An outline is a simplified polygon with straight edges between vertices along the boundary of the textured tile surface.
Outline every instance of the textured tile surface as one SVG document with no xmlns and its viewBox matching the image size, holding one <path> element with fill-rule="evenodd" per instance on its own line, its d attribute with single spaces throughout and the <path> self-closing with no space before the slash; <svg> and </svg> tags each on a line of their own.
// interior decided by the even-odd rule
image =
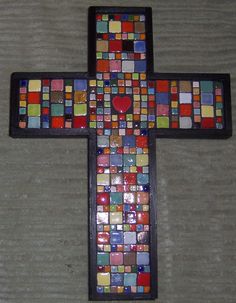
<svg viewBox="0 0 236 303">
<path fill-rule="evenodd" d="M 9 87 L 9 76 L 12 71 L 87 71 L 87 9 L 89 5 L 105 5 L 104 1 L 33 1 L 25 0 L 16 2 L 0 0 L 0 94 L 0 239 L 0 302 L 40 303 L 87 302 L 87 275 L 88 271 L 87 230 L 87 141 L 83 139 L 36 140 L 14 139 L 8 138 Z M 207 140 L 157 140 L 158 202 L 159 302 L 172 303 L 209 303 L 235 302 L 236 294 L 234 282 L 236 278 L 235 271 L 235 220 L 236 214 L 235 171 L 236 167 L 235 154 L 235 136 L 227 141 Z M 236 116 L 235 103 L 236 94 L 235 87 L 236 70 L 235 65 L 235 13 L 236 5 L 233 1 L 205 0 L 187 1 L 161 0 L 157 1 L 146 1 L 145 5 L 153 8 L 155 72 L 230 72 L 232 81 L 233 122 Z M 122 1 L 122 5 L 144 5 L 143 1 Z M 119 5 L 120 1 L 110 1 L 108 5 Z"/>
</svg>

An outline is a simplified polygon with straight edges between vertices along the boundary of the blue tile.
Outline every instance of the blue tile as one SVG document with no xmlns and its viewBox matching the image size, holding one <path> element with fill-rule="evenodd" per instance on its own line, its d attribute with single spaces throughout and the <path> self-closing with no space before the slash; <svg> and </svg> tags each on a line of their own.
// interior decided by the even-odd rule
<svg viewBox="0 0 236 303">
<path fill-rule="evenodd" d="M 86 91 L 87 89 L 87 80 L 74 80 L 74 90 L 81 91 Z"/>
<path fill-rule="evenodd" d="M 28 128 L 40 128 L 40 117 L 29 117 L 28 120 Z"/>
<path fill-rule="evenodd" d="M 206 105 L 212 105 L 213 103 L 213 94 L 211 93 L 202 93 L 201 96 L 201 104 Z"/>
<path fill-rule="evenodd" d="M 42 118 L 42 122 L 49 122 L 49 116 L 47 115 L 43 115 Z"/>
<path fill-rule="evenodd" d="M 136 145 L 135 138 L 136 137 L 131 135 L 129 136 L 123 136 L 123 146 L 135 147 Z"/>
<path fill-rule="evenodd" d="M 72 107 L 65 107 L 65 114 L 72 114 Z"/>
<path fill-rule="evenodd" d="M 42 128 L 49 128 L 49 122 L 42 122 Z"/>
<path fill-rule="evenodd" d="M 146 45 L 144 41 L 134 41 L 134 52 L 141 53 L 147 52 L 146 51 Z"/>
<path fill-rule="evenodd" d="M 20 86 L 22 87 L 26 87 L 27 86 L 27 82 L 29 81 L 25 80 L 20 80 Z"/>
<path fill-rule="evenodd" d="M 111 232 L 110 235 L 110 243 L 113 244 L 123 244 L 123 232 L 118 231 L 116 232 Z"/>
<path fill-rule="evenodd" d="M 135 62 L 134 71 L 137 72 L 145 72 L 146 70 L 146 60 L 136 60 Z"/>
<path fill-rule="evenodd" d="M 137 289 L 138 294 L 139 293 L 143 293 L 144 291 L 144 287 L 142 286 L 138 286 Z"/>
<path fill-rule="evenodd" d="M 147 252 L 137 252 L 137 265 L 149 265 L 149 253 Z"/>
<path fill-rule="evenodd" d="M 122 286 L 123 284 L 123 274 L 117 273 L 115 274 L 111 274 L 111 285 L 114 286 Z"/>
<path fill-rule="evenodd" d="M 113 166 L 122 166 L 122 155 L 118 154 L 113 154 L 115 155 L 110 155 L 110 165 Z"/>
<path fill-rule="evenodd" d="M 159 104 L 169 104 L 169 97 L 168 93 L 157 93 L 156 96 L 156 102 Z"/>
<path fill-rule="evenodd" d="M 124 289 L 124 293 L 129 294 L 127 293 L 131 293 L 131 287 L 129 286 L 125 286 Z"/>
<path fill-rule="evenodd" d="M 97 286 L 97 293 L 103 293 L 103 287 Z"/>
</svg>

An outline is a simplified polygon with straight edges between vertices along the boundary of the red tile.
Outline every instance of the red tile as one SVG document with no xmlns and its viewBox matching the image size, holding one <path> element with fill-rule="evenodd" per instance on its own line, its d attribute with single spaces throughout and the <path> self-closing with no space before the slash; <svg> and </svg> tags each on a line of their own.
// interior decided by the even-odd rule
<svg viewBox="0 0 236 303">
<path fill-rule="evenodd" d="M 139 87 L 139 85 L 140 85 L 138 80 L 134 80 L 133 79 L 132 84 L 134 87 Z"/>
<path fill-rule="evenodd" d="M 180 116 L 191 116 L 192 114 L 192 105 L 190 104 L 180 104 Z"/>
<path fill-rule="evenodd" d="M 119 21 L 121 19 L 121 15 L 119 14 L 115 15 L 114 14 L 114 19 L 115 21 Z"/>
<path fill-rule="evenodd" d="M 172 123 L 171 121 L 171 128 L 178 128 L 179 126 L 177 121 L 173 121 Z"/>
<path fill-rule="evenodd" d="M 109 205 L 110 201 L 109 193 L 98 193 L 97 196 L 97 200 L 96 198 L 97 204 L 102 205 Z"/>
<path fill-rule="evenodd" d="M 42 114 L 45 115 L 49 115 L 49 108 L 43 108 L 42 110 Z"/>
<path fill-rule="evenodd" d="M 150 273 L 145 273 L 139 272 L 141 273 L 138 273 L 137 281 L 137 285 L 140 286 L 150 286 Z"/>
<path fill-rule="evenodd" d="M 74 117 L 73 122 L 74 123 L 73 126 L 75 128 L 86 128 L 87 126 L 87 118 L 85 117 L 80 116 L 82 117 Z"/>
<path fill-rule="evenodd" d="M 142 224 L 146 225 L 149 224 L 149 212 L 137 212 L 137 224 Z"/>
<path fill-rule="evenodd" d="M 201 128 L 215 128 L 215 125 L 214 118 L 202 118 L 201 124 Z"/>
<path fill-rule="evenodd" d="M 52 117 L 51 127 L 54 128 L 64 128 L 64 117 Z"/>
<path fill-rule="evenodd" d="M 135 31 L 134 30 L 133 22 L 122 22 L 122 32 L 127 32 L 127 33 Z"/>
<path fill-rule="evenodd" d="M 168 92 L 169 90 L 169 81 L 165 80 L 157 80 L 156 82 L 156 86 L 157 92 Z"/>
<path fill-rule="evenodd" d="M 147 136 L 137 136 L 136 139 L 136 146 L 142 148 L 147 147 L 148 143 L 147 138 Z"/>
<path fill-rule="evenodd" d="M 109 70 L 109 60 L 97 60 L 97 71 L 100 72 L 108 72 Z"/>
<path fill-rule="evenodd" d="M 109 244 L 110 236 L 111 235 L 107 232 L 98 232 L 97 235 L 97 243 L 100 244 Z"/>
<path fill-rule="evenodd" d="M 46 79 L 44 79 L 43 82 L 43 86 L 49 86 L 50 82 L 50 80 Z"/>
<path fill-rule="evenodd" d="M 122 41 L 120 40 L 112 40 L 109 42 L 109 46 L 110 52 L 121 52 L 122 50 Z"/>
<path fill-rule="evenodd" d="M 38 92 L 29 92 L 28 95 L 28 103 L 33 104 L 39 104 L 40 102 L 40 93 Z"/>
<path fill-rule="evenodd" d="M 171 94 L 171 101 L 178 101 L 178 94 Z"/>
<path fill-rule="evenodd" d="M 136 183 L 136 176 L 138 176 L 134 173 L 124 173 L 124 184 L 135 185 Z"/>
</svg>

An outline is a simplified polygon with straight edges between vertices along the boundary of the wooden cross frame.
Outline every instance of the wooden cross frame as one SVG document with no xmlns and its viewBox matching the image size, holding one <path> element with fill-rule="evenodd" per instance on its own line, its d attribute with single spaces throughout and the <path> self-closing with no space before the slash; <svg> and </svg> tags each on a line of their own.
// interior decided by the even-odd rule
<svg viewBox="0 0 236 303">
<path fill-rule="evenodd" d="M 231 134 L 230 79 L 228 74 L 159 74 L 153 72 L 152 17 L 150 8 L 99 7 L 89 7 L 88 73 L 13 73 L 11 83 L 11 102 L 10 135 L 17 138 L 58 137 L 88 137 L 89 188 L 89 298 L 93 300 L 126 299 L 152 299 L 157 297 L 157 260 L 156 181 L 155 138 L 228 138 Z"/>
</svg>

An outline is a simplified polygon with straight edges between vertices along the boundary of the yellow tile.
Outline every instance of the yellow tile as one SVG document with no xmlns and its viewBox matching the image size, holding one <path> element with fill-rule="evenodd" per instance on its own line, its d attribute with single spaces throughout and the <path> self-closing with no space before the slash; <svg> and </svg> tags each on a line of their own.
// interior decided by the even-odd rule
<svg viewBox="0 0 236 303">
<path fill-rule="evenodd" d="M 139 166 L 147 166 L 149 163 L 148 155 L 145 154 L 145 155 L 140 154 L 142 155 L 137 155 L 136 158 L 136 165 Z"/>
<path fill-rule="evenodd" d="M 103 192 L 104 191 L 104 187 L 102 186 L 97 186 L 97 192 Z"/>
<path fill-rule="evenodd" d="M 29 80 L 29 84 L 28 91 L 30 92 L 35 91 L 33 92 L 41 91 L 41 80 Z"/>
<path fill-rule="evenodd" d="M 137 173 L 137 167 L 135 166 L 131 166 L 130 169 L 130 173 Z"/>
<path fill-rule="evenodd" d="M 141 110 L 141 114 L 147 115 L 148 113 L 146 108 L 142 108 Z"/>
<path fill-rule="evenodd" d="M 109 179 L 110 175 L 108 174 L 98 174 L 97 177 L 97 184 L 100 185 L 109 185 L 110 183 L 110 177 Z"/>
<path fill-rule="evenodd" d="M 149 205 L 143 205 L 143 211 L 149 211 Z"/>
<path fill-rule="evenodd" d="M 89 83 L 90 86 L 96 86 L 96 80 L 90 80 Z"/>
<path fill-rule="evenodd" d="M 122 224 L 123 221 L 122 216 L 122 212 L 111 212 L 110 215 L 110 224 Z"/>
<path fill-rule="evenodd" d="M 117 292 L 119 293 L 123 293 L 124 289 L 124 287 L 122 286 L 117 286 Z"/>
<path fill-rule="evenodd" d="M 202 106 L 201 107 L 202 117 L 214 117 L 214 110 L 213 106 L 208 106 L 204 105 Z"/>
<path fill-rule="evenodd" d="M 122 265 L 118 265 L 118 272 L 120 273 L 124 272 L 124 266 Z"/>
<path fill-rule="evenodd" d="M 26 107 L 26 101 L 20 101 L 20 107 Z"/>
<path fill-rule="evenodd" d="M 176 101 L 172 101 L 171 104 L 172 109 L 173 108 L 177 108 L 178 106 L 178 102 Z"/>
<path fill-rule="evenodd" d="M 43 96 L 43 100 L 49 100 L 49 94 L 48 93 L 44 93 Z"/>
<path fill-rule="evenodd" d="M 110 273 L 97 273 L 97 284 L 101 286 L 105 286 L 110 285 Z"/>
<path fill-rule="evenodd" d="M 134 102 L 135 101 L 140 101 L 140 95 L 133 95 Z"/>
<path fill-rule="evenodd" d="M 111 245 L 104 245 L 104 251 L 106 252 L 110 252 L 111 250 Z"/>
<path fill-rule="evenodd" d="M 217 117 L 222 116 L 222 110 L 221 109 L 217 109 L 216 111 L 216 115 Z"/>
<path fill-rule="evenodd" d="M 72 86 L 66 86 L 65 89 L 65 91 L 69 93 L 72 92 Z"/>
<path fill-rule="evenodd" d="M 109 24 L 109 32 L 114 33 L 120 33 L 121 31 L 121 22 L 119 21 L 110 21 Z"/>
</svg>

